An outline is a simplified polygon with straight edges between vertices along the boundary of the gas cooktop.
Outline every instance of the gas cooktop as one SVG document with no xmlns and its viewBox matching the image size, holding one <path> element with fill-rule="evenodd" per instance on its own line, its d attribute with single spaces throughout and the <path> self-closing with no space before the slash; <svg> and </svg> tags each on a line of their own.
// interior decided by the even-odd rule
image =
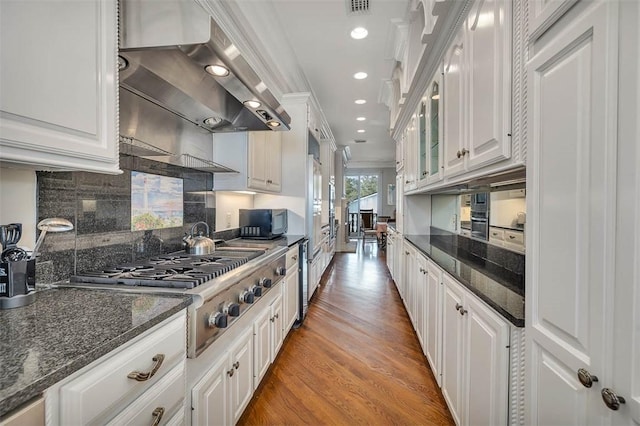
<svg viewBox="0 0 640 426">
<path fill-rule="evenodd" d="M 70 283 L 109 285 L 142 286 L 187 289 L 192 289 L 204 283 L 228 272 L 265 253 L 265 250 L 258 249 L 246 250 L 229 250 L 223 249 L 208 255 L 187 255 L 182 252 L 164 255 L 136 262 L 119 265 L 112 268 L 83 272 L 70 278 Z"/>
</svg>

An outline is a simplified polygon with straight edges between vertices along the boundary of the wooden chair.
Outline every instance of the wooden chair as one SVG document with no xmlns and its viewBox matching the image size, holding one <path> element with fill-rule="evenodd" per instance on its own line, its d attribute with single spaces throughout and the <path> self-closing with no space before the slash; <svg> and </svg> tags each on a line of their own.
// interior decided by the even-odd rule
<svg viewBox="0 0 640 426">
<path fill-rule="evenodd" d="M 360 210 L 360 231 L 362 238 L 363 246 L 363 250 L 367 236 L 373 237 L 377 242 L 377 234 L 375 226 L 375 215 L 373 212 L 373 208 L 369 210 Z"/>
</svg>

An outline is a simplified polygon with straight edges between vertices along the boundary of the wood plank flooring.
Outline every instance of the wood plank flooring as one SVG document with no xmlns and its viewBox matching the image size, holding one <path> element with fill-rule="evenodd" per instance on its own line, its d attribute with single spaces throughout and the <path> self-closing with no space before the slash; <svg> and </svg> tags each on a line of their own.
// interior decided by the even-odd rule
<svg viewBox="0 0 640 426">
<path fill-rule="evenodd" d="M 386 267 L 384 251 L 379 251 L 375 244 L 367 244 L 365 250 L 359 245 L 357 253 L 337 253 L 312 301 L 307 317 L 303 325 L 290 333 L 278 357 L 265 377 L 239 422 L 240 425 L 341 425 L 345 424 L 402 425 L 453 425 L 454 423 L 421 349 L 399 295 Z"/>
</svg>

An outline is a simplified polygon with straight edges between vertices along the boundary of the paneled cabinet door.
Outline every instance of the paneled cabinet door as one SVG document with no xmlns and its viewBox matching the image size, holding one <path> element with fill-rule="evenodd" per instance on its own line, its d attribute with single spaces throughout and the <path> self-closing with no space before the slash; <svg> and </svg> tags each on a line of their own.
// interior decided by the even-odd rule
<svg viewBox="0 0 640 426">
<path fill-rule="evenodd" d="M 584 10 L 575 17 L 565 16 L 558 24 L 562 28 L 527 64 L 527 75 L 530 104 L 528 120 L 530 150 L 528 156 L 527 201 L 532 221 L 526 225 L 534 231 L 527 238 L 526 338 L 527 424 L 551 424 L 578 425 L 610 423 L 611 412 L 604 406 L 600 393 L 603 388 L 611 386 L 612 353 L 611 336 L 607 336 L 613 317 L 611 298 L 617 294 L 612 277 L 615 227 L 617 90 L 618 60 L 617 46 L 618 2 L 581 3 Z M 581 368 L 600 379 L 590 388 L 581 385 L 577 373 Z"/>
<path fill-rule="evenodd" d="M 442 311 L 442 273 L 438 267 L 430 261 L 427 261 L 427 275 L 425 291 L 426 304 L 425 309 L 426 313 L 425 318 L 425 354 L 437 381 L 438 385 L 442 386 L 441 358 L 442 344 L 442 319 L 441 315 Z"/>
<path fill-rule="evenodd" d="M 293 271 L 287 273 L 284 285 L 284 302 L 286 310 L 285 316 L 284 333 L 285 335 L 289 331 L 297 319 L 298 315 L 299 282 L 298 267 L 296 265 Z"/>
<path fill-rule="evenodd" d="M 442 106 L 443 110 L 444 177 L 458 174 L 464 171 L 464 159 L 462 152 L 465 146 L 465 82 L 466 64 L 464 60 L 465 51 L 464 28 L 461 28 L 457 33 L 452 44 L 445 53 L 443 67 L 443 83 L 444 89 Z"/>
<path fill-rule="evenodd" d="M 266 179 L 266 189 L 275 192 L 280 192 L 282 179 L 281 180 L 282 168 L 282 133 L 278 131 L 271 131 L 267 133 L 265 141 L 265 157 L 266 165 L 265 167 L 267 172 Z"/>
<path fill-rule="evenodd" d="M 269 320 L 271 316 L 271 311 L 269 305 L 255 318 L 253 325 L 253 345 L 254 347 L 253 386 L 255 390 L 267 371 L 271 363 L 271 346 L 270 333 L 271 323 Z"/>
<path fill-rule="evenodd" d="M 236 340 L 236 344 L 233 349 L 229 352 L 230 360 L 230 367 L 234 372 L 230 377 L 231 389 L 231 408 L 230 412 L 233 416 L 233 423 L 235 424 L 249 402 L 253 394 L 253 334 L 250 327 L 245 333 Z"/>
<path fill-rule="evenodd" d="M 463 401 L 463 364 L 464 360 L 463 347 L 464 342 L 463 325 L 463 317 L 458 310 L 463 306 L 464 290 L 458 283 L 446 274 L 442 276 L 444 285 L 443 300 L 442 353 L 442 391 L 456 424 L 462 425 Z"/>
<path fill-rule="evenodd" d="M 282 310 L 283 306 L 281 293 L 279 294 L 270 306 L 270 310 L 271 314 L 270 318 L 271 326 L 271 362 L 274 361 L 283 343 L 283 314 Z"/>
<path fill-rule="evenodd" d="M 117 122 L 117 2 L 113 0 L 99 1 L 0 1 L 0 62 L 3 68 L 0 77 L 0 160 L 31 165 L 37 168 L 58 168 L 113 173 L 119 173 Z"/>
<path fill-rule="evenodd" d="M 419 253 L 416 253 L 416 283 L 415 287 L 416 305 L 416 332 L 424 354 L 426 351 L 426 331 L 427 301 L 427 261 L 425 257 Z"/>
<path fill-rule="evenodd" d="M 464 302 L 463 309 L 467 311 L 464 315 L 465 329 L 464 337 L 465 357 L 464 380 L 463 387 L 464 391 L 465 411 L 463 419 L 465 425 L 507 425 L 508 410 L 509 337 L 509 327 L 506 322 L 474 297 L 469 295 Z"/>
<path fill-rule="evenodd" d="M 218 360 L 208 371 L 201 381 L 194 386 L 192 390 L 192 402 L 193 406 L 192 417 L 192 425 L 227 425 L 231 423 L 230 412 L 230 408 L 229 375 L 228 357 L 225 355 Z"/>
<path fill-rule="evenodd" d="M 468 76 L 468 151 L 463 156 L 468 156 L 467 169 L 474 169 L 490 163 L 509 158 L 511 154 L 510 126 L 511 122 L 511 0 L 485 0 L 474 4 L 469 13 L 465 26 L 467 33 L 467 40 L 465 48 L 468 64 L 467 68 Z"/>
<path fill-rule="evenodd" d="M 259 189 L 267 189 L 267 163 L 266 156 L 268 155 L 266 142 L 267 136 L 267 131 L 255 131 L 248 134 L 249 139 L 248 152 L 248 181 L 247 185 L 252 188 Z"/>
</svg>

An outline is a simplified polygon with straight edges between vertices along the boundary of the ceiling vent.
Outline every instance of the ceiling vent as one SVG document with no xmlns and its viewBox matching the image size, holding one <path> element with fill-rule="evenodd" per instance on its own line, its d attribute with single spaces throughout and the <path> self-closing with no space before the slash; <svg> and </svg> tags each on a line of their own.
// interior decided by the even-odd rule
<svg viewBox="0 0 640 426">
<path fill-rule="evenodd" d="M 353 141 L 356 143 L 364 143 L 367 141 L 362 139 L 361 139 L 357 139 Z"/>
<path fill-rule="evenodd" d="M 370 0 L 347 0 L 347 10 L 350 15 L 355 15 L 368 14 L 370 11 Z"/>
</svg>

